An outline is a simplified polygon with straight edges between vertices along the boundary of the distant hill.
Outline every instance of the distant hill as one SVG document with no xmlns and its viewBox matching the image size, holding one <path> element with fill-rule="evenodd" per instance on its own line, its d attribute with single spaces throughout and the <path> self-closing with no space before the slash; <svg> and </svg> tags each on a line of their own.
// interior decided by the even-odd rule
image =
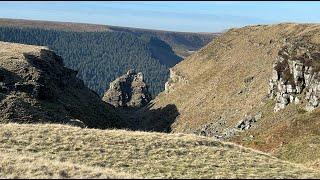
<svg viewBox="0 0 320 180">
<path fill-rule="evenodd" d="M 5 19 L 0 19 L 0 40 L 10 42 L 46 46 L 54 50 L 65 59 L 66 66 L 75 70 L 79 71 L 78 77 L 84 80 L 86 85 L 97 92 L 101 96 L 106 89 L 108 84 L 116 78 L 128 70 L 133 68 L 143 73 L 150 88 L 150 92 L 154 96 L 164 89 L 164 84 L 168 78 L 169 73 L 168 69 L 179 62 L 186 56 L 205 45 L 214 38 L 216 34 L 189 33 L 179 32 L 161 31 L 100 25 L 60 22 L 37 21 Z"/>
<path fill-rule="evenodd" d="M 260 178 L 319 178 L 320 174 L 318 170 L 307 168 L 303 166 L 283 161 L 261 152 L 246 148 L 230 143 L 219 142 L 211 138 L 192 135 L 178 134 L 151 133 L 135 131 L 83 129 L 62 125 L 47 124 L 37 125 L 4 124 L 0 126 L 0 135 L 1 139 L 0 148 L 0 178 L 107 178 L 128 178 L 132 177 L 143 178 L 193 178 L 197 179 L 210 178 L 222 179 L 227 178 L 241 179 Z"/>
<path fill-rule="evenodd" d="M 164 41 L 170 45 L 175 53 L 180 56 L 184 58 L 190 55 L 195 51 L 199 49 L 210 42 L 213 38 L 214 37 L 220 35 L 220 33 L 201 33 L 179 32 L 166 31 L 154 30 L 145 29 L 131 28 L 126 28 L 120 27 L 111 26 L 107 27 L 111 30 L 116 31 L 128 32 L 133 33 L 140 36 L 143 35 L 147 35 L 154 36 Z"/>
<path fill-rule="evenodd" d="M 89 24 L 84 23 L 64 22 L 34 20 L 16 19 L 0 18 L 0 25 L 4 26 L 19 27 L 28 27 L 45 29 L 50 30 L 54 29 L 55 30 L 71 31 L 82 32 L 103 32 L 107 31 L 112 32 L 116 31 L 121 32 L 128 32 L 133 33 L 140 36 L 143 35 L 150 35 L 155 36 L 169 44 L 173 49 L 175 53 L 184 58 L 192 53 L 189 51 L 194 51 L 202 47 L 206 44 L 210 42 L 213 38 L 221 33 L 202 33 L 182 32 L 168 31 L 147 29 L 126 27 L 113 26 L 109 25 Z"/>
</svg>

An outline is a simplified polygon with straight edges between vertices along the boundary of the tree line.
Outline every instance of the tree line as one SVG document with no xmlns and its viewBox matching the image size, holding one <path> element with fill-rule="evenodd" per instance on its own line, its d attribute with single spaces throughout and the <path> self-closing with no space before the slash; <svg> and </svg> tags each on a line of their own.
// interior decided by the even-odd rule
<svg viewBox="0 0 320 180">
<path fill-rule="evenodd" d="M 174 53 L 169 45 L 156 37 L 148 35 L 137 35 L 132 33 L 115 31 L 111 32 L 77 32 L 57 30 L 49 30 L 37 28 L 5 27 L 0 27 L 0 41 L 13 42 L 34 45 L 46 46 L 53 50 L 59 55 L 63 57 L 65 66 L 78 71 L 78 77 L 82 79 L 88 87 L 96 91 L 101 97 L 109 85 L 109 83 L 119 76 L 125 73 L 129 69 L 133 68 L 143 73 L 152 96 L 156 95 L 164 89 L 164 85 L 168 78 L 169 74 L 169 68 L 179 62 L 182 59 Z"/>
</svg>

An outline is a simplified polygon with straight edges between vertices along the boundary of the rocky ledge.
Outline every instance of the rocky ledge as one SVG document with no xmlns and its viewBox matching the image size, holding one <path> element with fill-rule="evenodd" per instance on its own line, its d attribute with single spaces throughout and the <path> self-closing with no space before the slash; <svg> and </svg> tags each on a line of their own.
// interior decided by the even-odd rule
<svg viewBox="0 0 320 180">
<path fill-rule="evenodd" d="M 148 87 L 144 81 L 143 75 L 141 72 L 137 73 L 133 70 L 134 69 L 130 70 L 125 74 L 117 78 L 117 79 L 110 83 L 109 89 L 106 91 L 102 99 L 109 104 L 110 104 L 116 107 L 130 107 L 137 108 L 142 107 L 149 103 L 151 99 L 151 95 L 148 90 Z"/>
<path fill-rule="evenodd" d="M 176 85 L 180 83 L 183 84 L 187 84 L 188 82 L 188 80 L 182 76 L 180 75 L 175 71 L 171 68 L 170 71 L 170 75 L 168 80 L 165 84 L 165 93 L 168 93 L 174 90 Z"/>
</svg>

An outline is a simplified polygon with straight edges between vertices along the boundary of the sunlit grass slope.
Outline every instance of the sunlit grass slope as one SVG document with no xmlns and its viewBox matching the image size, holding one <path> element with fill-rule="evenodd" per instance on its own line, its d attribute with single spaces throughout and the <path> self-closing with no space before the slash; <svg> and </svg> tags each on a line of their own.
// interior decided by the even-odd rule
<svg viewBox="0 0 320 180">
<path fill-rule="evenodd" d="M 148 178 L 310 178 L 320 178 L 320 172 L 294 164 L 285 162 L 266 154 L 229 143 L 223 143 L 209 138 L 192 135 L 136 132 L 121 130 L 106 130 L 84 129 L 63 125 L 35 124 L 37 125 L 0 124 L 0 177 L 20 178 L 25 177 L 44 177 L 48 178 L 61 177 L 68 177 L 119 178 L 141 177 Z"/>
</svg>

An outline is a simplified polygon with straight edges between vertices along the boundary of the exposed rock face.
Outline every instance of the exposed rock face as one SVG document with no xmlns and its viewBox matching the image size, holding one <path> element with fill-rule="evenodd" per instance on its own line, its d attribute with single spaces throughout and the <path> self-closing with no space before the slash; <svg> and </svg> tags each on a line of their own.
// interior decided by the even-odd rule
<svg viewBox="0 0 320 180">
<path fill-rule="evenodd" d="M 116 81 L 111 82 L 108 91 L 106 91 L 103 97 L 103 101 L 104 101 L 116 107 L 141 107 L 146 105 L 151 99 L 151 95 L 148 90 L 148 87 L 144 81 L 142 72 L 137 73 L 133 70 L 129 70 L 125 75 L 123 75 L 115 80 Z"/>
<path fill-rule="evenodd" d="M 50 50 L 45 47 L 32 46 L 19 44 L 0 42 L 0 122 L 46 122 L 69 123 L 72 119 L 76 119 L 84 125 L 88 127 L 105 128 L 114 126 L 117 117 L 113 112 L 112 107 L 103 102 L 96 93 L 87 88 L 82 81 L 76 77 L 77 72 L 73 70 L 64 67 L 62 58 Z"/>
<path fill-rule="evenodd" d="M 165 84 L 165 93 L 169 93 L 171 91 L 175 89 L 176 88 L 174 88 L 176 84 L 180 83 L 185 84 L 189 82 L 183 77 L 176 72 L 172 69 L 170 69 L 170 75 L 168 80 Z"/>
<path fill-rule="evenodd" d="M 269 82 L 270 89 L 269 90 L 269 94 L 271 98 L 275 98 L 277 102 L 274 110 L 277 111 L 284 108 L 290 103 L 294 103 L 296 104 L 301 103 L 302 98 L 307 99 L 306 110 L 310 111 L 319 106 L 320 88 L 320 78 L 319 74 L 320 56 L 320 48 L 314 45 L 300 39 L 298 39 L 293 41 L 287 42 L 280 52 L 279 50 L 279 56 L 277 60 L 274 64 L 272 77 Z"/>
</svg>

